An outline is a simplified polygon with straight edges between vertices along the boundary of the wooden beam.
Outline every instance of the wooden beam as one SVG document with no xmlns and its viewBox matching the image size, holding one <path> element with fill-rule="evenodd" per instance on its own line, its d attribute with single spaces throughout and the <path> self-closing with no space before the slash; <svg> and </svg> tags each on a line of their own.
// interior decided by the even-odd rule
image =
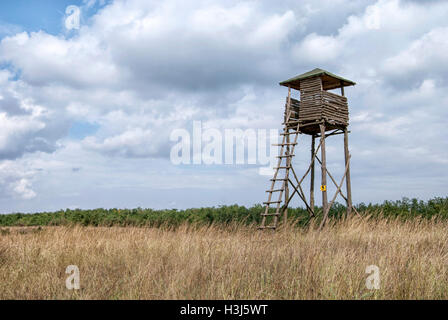
<svg viewBox="0 0 448 320">
<path fill-rule="evenodd" d="M 325 124 L 321 124 L 320 126 L 321 136 L 321 156 L 322 160 L 321 171 L 321 184 L 322 198 L 322 202 L 323 212 L 326 212 L 328 204 L 326 187 L 327 189 L 326 172 L 326 160 L 325 139 Z"/>
<path fill-rule="evenodd" d="M 335 129 L 334 131 L 330 133 L 325 135 L 326 139 L 327 138 L 334 135 L 344 134 L 344 130 L 342 129 Z M 320 134 L 317 134 L 316 137 L 320 138 Z M 338 130 L 341 130 L 339 133 Z M 351 131 L 347 132 L 350 133 L 350 132 Z"/>
<path fill-rule="evenodd" d="M 314 206 L 315 208 L 314 201 L 314 190 L 315 166 L 314 160 L 315 156 L 314 157 L 315 151 L 315 137 L 316 136 L 312 135 L 311 150 L 311 164 L 310 191 L 310 206 L 314 214 Z"/>
<path fill-rule="evenodd" d="M 301 182 L 299 181 L 297 176 L 293 167 L 291 167 L 294 177 L 297 183 L 297 187 L 298 187 L 300 192 L 299 195 L 305 203 L 310 214 L 310 216 L 314 216 L 314 210 L 311 210 L 311 209 L 307 202 L 305 194 L 301 186 Z M 291 180 L 290 181 L 292 186 L 296 189 L 297 189 Z"/>
<path fill-rule="evenodd" d="M 323 211 L 324 213 L 323 219 L 320 225 L 319 229 L 320 231 L 323 227 L 327 219 L 329 212 L 330 209 L 334 203 L 335 200 L 341 188 L 345 178 L 348 170 L 349 164 L 350 158 L 346 165 L 344 174 L 332 200 L 329 206 L 327 206 L 326 210 Z"/>
<path fill-rule="evenodd" d="M 347 215 L 350 215 L 352 210 L 352 203 L 351 184 L 350 171 L 349 160 L 350 156 L 348 146 L 348 131 L 347 126 L 344 130 L 344 146 L 345 162 L 347 166 L 348 164 L 346 180 L 346 184 L 347 202 L 346 200 L 347 206 Z"/>
<path fill-rule="evenodd" d="M 286 204 L 289 198 L 289 185 L 287 179 L 289 179 L 289 169 L 286 169 L 285 184 L 284 183 L 285 189 L 285 195 L 284 193 L 285 201 L 284 199 L 285 203 Z M 288 90 L 288 102 L 287 107 L 288 119 L 285 120 L 286 124 L 289 120 L 289 117 L 291 113 L 291 88 L 289 85 Z M 286 144 L 287 142 L 286 150 L 286 154 L 290 156 L 290 135 L 286 135 Z M 286 206 L 284 211 L 283 214 L 283 220 L 285 224 L 287 221 L 288 211 L 288 207 Z M 291 157 L 287 157 L 286 160 L 286 167 L 291 167 Z"/>
<path fill-rule="evenodd" d="M 289 180 L 292 186 L 295 190 L 293 194 L 293 196 L 296 192 L 305 204 L 307 208 L 307 210 L 310 214 L 310 216 L 314 216 L 314 212 L 311 209 L 306 200 L 303 196 L 303 189 L 302 191 L 300 185 L 297 186 L 301 189 L 299 191 L 296 186 L 293 184 L 291 180 Z M 289 205 L 290 198 L 289 201 L 287 202 Z M 292 200 L 292 195 L 291 198 Z"/>
<path fill-rule="evenodd" d="M 333 177 L 328 169 L 327 168 L 327 173 L 330 178 L 336 187 L 337 189 L 337 183 Z M 347 202 L 347 197 L 345 197 L 345 196 L 342 192 L 342 190 L 340 190 L 340 194 L 343 199 Z M 316 156 L 317 161 L 321 164 L 321 163 L 320 159 Z"/>
<path fill-rule="evenodd" d="M 303 181 L 306 177 L 310 171 L 311 169 L 311 163 L 307 170 L 303 176 L 299 181 L 301 184 Z M 316 150 L 315 151 L 313 158 L 316 156 L 317 156 L 317 154 L 320 148 L 321 148 L 322 140 L 320 140 L 320 142 Z"/>
</svg>

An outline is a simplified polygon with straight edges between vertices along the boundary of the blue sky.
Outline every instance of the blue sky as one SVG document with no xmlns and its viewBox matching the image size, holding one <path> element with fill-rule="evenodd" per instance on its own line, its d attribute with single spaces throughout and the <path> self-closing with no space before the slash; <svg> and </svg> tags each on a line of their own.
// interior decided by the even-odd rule
<svg viewBox="0 0 448 320">
<path fill-rule="evenodd" d="M 82 0 L 17 0 L 15 1 L 4 1 L 0 2 L 0 25 L 6 26 L 3 31 L 9 30 L 8 34 L 0 32 L 0 38 L 20 31 L 31 32 L 36 32 L 43 31 L 49 34 L 57 35 L 63 33 L 67 33 L 64 24 L 64 19 L 66 16 L 66 8 L 71 5 L 75 5 L 83 9 L 81 18 L 86 24 L 91 15 L 96 13 L 101 6 L 97 1 L 91 6 L 86 6 L 88 1 Z M 81 139 L 98 130 L 98 125 L 81 121 L 77 121 L 72 124 L 69 131 L 68 136 L 74 139 Z M 4 69 L 10 68 L 11 64 L 3 65 Z"/>
<path fill-rule="evenodd" d="M 448 176 L 448 141 L 443 133 L 448 119 L 448 22 L 446 18 L 448 3 L 444 1 L 421 2 L 406 0 L 351 1 L 347 0 L 255 1 L 152 1 L 148 0 L 78 1 L 19 0 L 0 2 L 0 213 L 47 211 L 69 208 L 123 207 L 180 208 L 232 204 L 251 205 L 265 201 L 270 178 L 259 174 L 261 164 L 225 165 L 174 165 L 169 154 L 175 143 L 169 138 L 174 130 L 185 129 L 191 133 L 194 121 L 202 121 L 205 130 L 210 128 L 222 133 L 227 129 L 280 129 L 286 92 L 279 82 L 318 67 L 355 81 L 358 85 L 346 89 L 350 110 L 350 141 L 353 194 L 354 202 L 379 202 L 407 197 L 426 199 L 446 195 Z M 344 170 L 341 136 L 327 140 L 327 160 L 332 173 L 338 181 Z M 82 14 L 79 30 L 65 30 L 65 9 L 70 5 L 80 6 Z M 305 171 L 309 160 L 309 137 L 303 137 L 295 161 L 296 171 Z"/>
<path fill-rule="evenodd" d="M 12 25 L 16 26 L 25 31 L 32 32 L 36 32 L 41 30 L 53 34 L 59 34 L 63 29 L 63 17 L 65 14 L 66 7 L 70 5 L 76 5 L 81 6 L 83 1 L 81 0 L 17 0 L 15 1 L 2 1 L 0 4 L 0 23 Z"/>
</svg>

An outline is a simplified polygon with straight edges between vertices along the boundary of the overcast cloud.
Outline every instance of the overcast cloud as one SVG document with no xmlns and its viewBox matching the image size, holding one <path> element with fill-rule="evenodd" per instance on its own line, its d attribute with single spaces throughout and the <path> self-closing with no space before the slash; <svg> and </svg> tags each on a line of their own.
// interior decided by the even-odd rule
<svg viewBox="0 0 448 320">
<path fill-rule="evenodd" d="M 202 120 L 205 126 L 217 128 L 280 128 L 286 92 L 277 82 L 318 67 L 325 69 L 357 82 L 357 86 L 346 89 L 351 114 L 350 137 L 354 202 L 379 202 L 404 196 L 425 199 L 446 195 L 448 172 L 448 143 L 444 131 L 448 117 L 448 3 L 444 1 L 284 1 L 280 4 L 269 1 L 179 1 L 117 0 L 108 2 L 84 1 L 81 30 L 50 32 L 39 30 L 26 30 L 11 24 L 0 25 L 0 212 L 54 210 L 62 208 L 127 207 L 180 208 L 239 203 L 247 206 L 263 202 L 269 178 L 258 174 L 258 165 L 213 166 L 173 166 L 169 159 L 171 130 L 178 128 L 190 129 L 194 120 Z M 334 137 L 328 144 L 329 169 L 336 177 L 344 171 L 342 138 Z M 298 151 L 296 165 L 304 170 L 309 157 L 309 140 L 306 136 Z"/>
</svg>

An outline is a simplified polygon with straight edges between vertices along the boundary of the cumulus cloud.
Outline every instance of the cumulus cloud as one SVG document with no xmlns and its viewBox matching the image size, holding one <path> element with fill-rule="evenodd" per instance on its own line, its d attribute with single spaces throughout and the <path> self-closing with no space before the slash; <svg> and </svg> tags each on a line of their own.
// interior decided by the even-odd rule
<svg viewBox="0 0 448 320">
<path fill-rule="evenodd" d="M 161 4 L 154 8 L 154 3 L 143 1 L 128 1 L 106 8 L 96 18 L 92 28 L 93 32 L 100 29 L 103 41 L 107 43 L 111 51 L 114 61 L 128 70 L 132 78 L 146 86 L 146 90 L 168 88 L 191 90 L 205 89 L 215 90 L 223 86 L 228 88 L 245 82 L 264 81 L 270 73 L 277 73 L 276 67 L 281 61 L 282 51 L 286 46 L 288 37 L 297 25 L 297 19 L 292 11 L 286 11 L 280 14 L 271 14 L 261 11 L 256 3 L 246 2 L 224 5 L 211 5 L 206 2 L 199 2 L 194 5 L 180 1 L 172 1 Z"/>
<path fill-rule="evenodd" d="M 448 68 L 446 63 L 448 56 L 448 40 L 446 35 L 448 31 L 448 27 L 440 27 L 432 30 L 426 33 L 419 38 L 411 42 L 406 48 L 395 55 L 388 58 L 384 61 L 384 71 L 392 80 L 413 84 L 424 81 L 428 77 L 435 77 L 447 84 L 447 78 Z M 432 86 L 427 80 L 424 87 Z"/>
<path fill-rule="evenodd" d="M 327 63 L 330 61 L 334 61 L 342 52 L 344 48 L 344 43 L 336 38 L 332 36 L 328 36 L 318 35 L 315 33 L 311 33 L 305 37 L 305 39 L 294 48 L 294 55 L 296 55 L 298 60 L 305 59 L 305 61 L 316 63 Z"/>
<path fill-rule="evenodd" d="M 26 153 L 39 151 L 50 152 L 55 150 L 58 138 L 63 134 L 64 130 L 61 126 L 63 119 L 58 119 L 58 122 L 53 122 L 56 117 L 51 111 L 44 106 L 35 103 L 33 99 L 27 96 L 24 90 L 29 86 L 21 81 L 9 81 L 11 74 L 6 71 L 0 71 L 0 159 L 14 159 L 19 157 Z"/>
<path fill-rule="evenodd" d="M 70 36 L 49 34 L 43 31 L 27 32 L 17 29 L 0 35 L 0 163 L 4 188 L 0 190 L 0 195 L 25 199 L 39 198 L 39 190 L 31 184 L 37 180 L 43 193 L 57 187 L 55 182 L 48 187 L 34 169 L 43 167 L 53 181 L 75 174 L 79 180 L 66 194 L 82 193 L 83 179 L 105 178 L 94 173 L 111 161 L 118 168 L 130 166 L 125 184 L 152 187 L 141 182 L 130 162 L 143 161 L 156 172 L 152 176 L 155 182 L 162 166 L 169 166 L 170 132 L 177 128 L 190 128 L 193 120 L 202 120 L 205 126 L 217 128 L 274 128 L 280 126 L 285 92 L 276 83 L 297 74 L 319 67 L 356 81 L 359 86 L 347 89 L 351 111 L 354 184 L 374 183 L 368 168 L 373 167 L 376 175 L 407 171 L 431 165 L 428 176 L 441 176 L 446 164 L 448 146 L 441 134 L 447 114 L 441 106 L 448 103 L 446 71 L 448 44 L 444 35 L 448 30 L 445 2 L 432 1 L 426 5 L 413 1 L 319 1 L 286 1 L 274 4 L 267 1 L 188 2 L 177 0 L 164 1 L 128 0 L 103 1 L 85 0 L 83 14 L 100 6 L 99 10 L 83 22 L 80 30 Z M 176 169 L 171 182 L 173 186 L 188 185 L 194 180 L 199 187 L 202 175 Z M 67 136 L 73 123 L 95 124 L 98 129 L 78 139 Z M 215 174 L 221 185 L 244 184 L 244 178 L 230 179 L 228 168 Z M 249 186 L 257 171 L 246 170 L 244 174 Z M 203 186 L 214 185 L 213 175 L 208 175 Z M 365 192 L 358 197 L 366 202 L 370 194 Z M 27 163 L 15 168 L 12 163 L 21 163 L 24 157 Z M 431 125 L 418 127 L 421 120 Z M 330 141 L 329 150 L 338 150 Z M 253 202 L 261 202 L 254 195 Z M 112 185 L 121 188 L 115 180 Z M 384 163 L 383 172 L 379 164 Z M 21 170 L 28 174 L 17 174 Z"/>
<path fill-rule="evenodd" d="M 24 168 L 21 166 L 10 161 L 4 161 L 0 163 L 0 198 L 11 198 L 27 200 L 35 198 L 36 194 L 31 185 L 31 180 L 34 176 L 34 172 L 28 168 Z"/>
<path fill-rule="evenodd" d="M 3 39 L 0 44 L 0 61 L 12 64 L 15 70 L 20 72 L 21 79 L 34 86 L 42 86 L 54 84 L 63 84 L 75 88 L 85 88 L 93 86 L 113 86 L 117 78 L 118 73 L 114 64 L 108 59 L 106 51 L 100 46 L 96 37 L 85 35 L 83 39 L 66 39 L 40 31 L 29 34 L 25 32 Z"/>
<path fill-rule="evenodd" d="M 87 148 L 110 154 L 128 156 L 151 156 L 161 152 L 167 154 L 166 150 L 154 150 L 165 143 L 156 140 L 167 139 L 168 135 L 157 128 L 157 134 L 147 126 L 162 125 L 166 128 L 184 126 L 194 113 L 203 118 L 232 117 L 236 109 L 229 106 L 241 99 L 243 94 L 241 87 L 249 83 L 265 83 L 279 80 L 275 76 L 283 66 L 282 61 L 289 44 L 289 37 L 299 23 L 293 11 L 289 10 L 271 14 L 255 3 L 249 2 L 211 5 L 205 1 L 193 5 L 178 1 L 162 3 L 135 0 L 131 1 L 116 1 L 92 17 L 90 24 L 81 28 L 78 35 L 68 38 L 48 34 L 44 32 L 21 33 L 4 38 L 0 45 L 0 60 L 11 65 L 11 70 L 20 76 L 20 80 L 30 88 L 27 93 L 30 98 L 43 102 L 48 112 L 58 113 L 60 117 L 68 116 L 72 120 L 86 120 L 101 124 L 100 136 L 87 138 L 84 144 Z M 29 121 L 29 125 L 44 127 L 48 126 L 48 121 Z M 150 139 L 151 147 L 139 146 L 147 151 L 137 151 L 139 143 Z M 23 151 L 52 151 L 42 146 Z M 121 125 L 132 122 L 132 128 Z M 112 118 L 120 113 L 120 120 Z M 65 107 L 66 113 L 61 112 Z"/>
<path fill-rule="evenodd" d="M 159 154 L 161 141 L 155 138 L 156 136 L 152 130 L 144 130 L 141 128 L 135 128 L 121 133 L 117 135 L 106 138 L 100 142 L 94 137 L 89 137 L 84 140 L 85 147 L 89 149 L 98 151 L 104 154 L 124 156 L 127 157 L 144 157 L 153 156 Z"/>
</svg>

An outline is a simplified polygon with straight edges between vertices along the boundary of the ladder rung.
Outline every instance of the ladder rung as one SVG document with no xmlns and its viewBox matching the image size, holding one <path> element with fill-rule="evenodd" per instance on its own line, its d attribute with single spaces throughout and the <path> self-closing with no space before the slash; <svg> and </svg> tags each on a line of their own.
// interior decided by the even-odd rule
<svg viewBox="0 0 448 320">
<path fill-rule="evenodd" d="M 278 167 L 274 167 L 274 169 L 289 169 L 293 167 L 290 166 L 282 166 Z"/>
<path fill-rule="evenodd" d="M 265 191 L 270 193 L 283 191 L 283 189 L 275 189 L 273 190 L 269 190 Z"/>
<path fill-rule="evenodd" d="M 275 156 L 278 158 L 293 157 L 296 155 L 282 155 L 280 156 Z"/>
<path fill-rule="evenodd" d="M 262 226 L 257 229 L 275 229 L 278 227 L 274 226 Z"/>
<path fill-rule="evenodd" d="M 301 133 L 298 131 L 294 131 L 292 132 L 286 133 L 282 133 L 279 135 L 283 136 L 288 135 Z"/>
<path fill-rule="evenodd" d="M 276 178 L 274 179 L 270 179 L 270 181 L 285 181 L 289 179 L 284 178 Z"/>
<path fill-rule="evenodd" d="M 280 200 L 278 201 L 271 201 L 263 202 L 263 204 L 279 203 L 283 202 Z"/>
<path fill-rule="evenodd" d="M 261 216 L 278 216 L 281 214 L 277 213 L 270 213 L 266 214 L 261 214 Z"/>
<path fill-rule="evenodd" d="M 285 146 L 292 145 L 296 145 L 299 143 L 283 143 L 281 144 L 273 144 L 273 146 Z"/>
</svg>

